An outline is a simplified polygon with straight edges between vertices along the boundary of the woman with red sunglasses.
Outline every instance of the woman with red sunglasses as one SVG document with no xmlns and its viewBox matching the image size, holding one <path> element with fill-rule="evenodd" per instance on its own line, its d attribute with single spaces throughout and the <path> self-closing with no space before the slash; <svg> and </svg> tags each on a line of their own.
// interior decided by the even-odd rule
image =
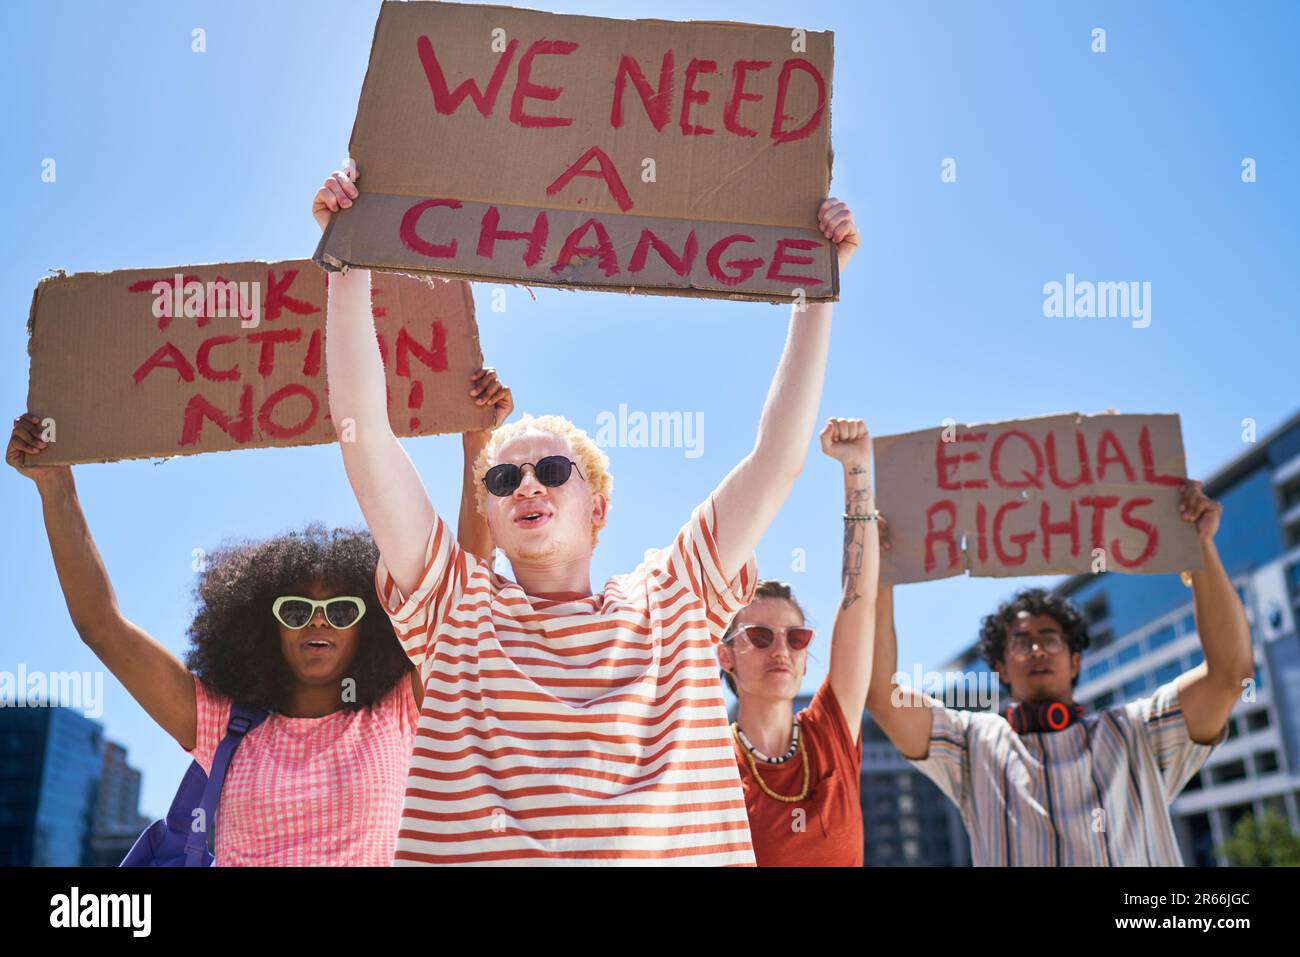
<svg viewBox="0 0 1300 957">
<path fill-rule="evenodd" d="M 365 529 L 327 529 L 319 523 L 265 540 L 229 542 L 203 558 L 195 586 L 196 614 L 188 630 L 190 649 L 184 660 L 123 615 L 79 502 L 71 466 L 40 464 L 48 445 L 39 416 L 28 413 L 15 419 L 5 461 L 38 487 L 53 560 L 73 624 L 81 638 L 149 715 L 209 773 L 235 703 L 270 716 L 247 733 L 228 766 L 217 811 L 215 861 L 218 866 L 388 866 L 394 854 L 406 775 L 424 689 L 378 603 L 373 586 L 379 551 Z M 477 511 L 472 465 L 492 434 L 484 431 L 463 434 L 466 471 L 458 542 L 468 551 L 489 559 L 493 544 Z M 471 391 L 479 405 L 493 406 L 498 426 L 513 410 L 511 395 L 490 368 L 472 374 Z"/>
<path fill-rule="evenodd" d="M 761 866 L 862 866 L 865 853 L 860 802 L 861 720 L 871 676 L 879 554 L 879 533 L 870 484 L 870 438 L 862 420 L 831 418 L 820 434 L 823 451 L 843 464 L 845 496 L 844 518 L 843 595 L 832 632 L 829 673 L 807 708 L 795 716 L 792 705 L 801 687 L 813 634 L 789 585 L 769 580 L 758 583 L 755 600 L 737 614 L 717 650 L 725 680 L 740 702 L 732 735 L 744 791 L 756 861 Z"/>
</svg>

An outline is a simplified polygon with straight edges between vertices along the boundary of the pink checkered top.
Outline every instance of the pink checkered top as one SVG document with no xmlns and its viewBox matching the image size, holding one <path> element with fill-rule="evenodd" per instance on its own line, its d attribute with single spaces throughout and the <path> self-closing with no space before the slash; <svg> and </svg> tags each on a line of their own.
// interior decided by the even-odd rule
<svg viewBox="0 0 1300 957">
<path fill-rule="evenodd" d="M 321 718 L 296 718 L 274 713 L 247 735 L 235 753 L 226 775 L 216 823 L 215 862 L 217 866 L 387 866 L 392 863 L 402 807 L 405 781 L 419 715 L 409 680 L 405 677 L 369 709 L 341 710 Z M 196 748 L 189 752 L 207 771 L 225 732 L 232 700 L 195 678 L 198 725 Z"/>
</svg>

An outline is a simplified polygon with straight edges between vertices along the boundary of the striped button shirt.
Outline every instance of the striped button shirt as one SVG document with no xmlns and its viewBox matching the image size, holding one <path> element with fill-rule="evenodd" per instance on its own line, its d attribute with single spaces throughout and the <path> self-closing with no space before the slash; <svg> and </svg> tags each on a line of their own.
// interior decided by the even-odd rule
<svg viewBox="0 0 1300 957">
<path fill-rule="evenodd" d="M 958 711 L 935 705 L 928 757 L 912 762 L 958 806 L 970 838 L 973 863 L 977 866 L 1182 866 L 1168 806 L 1226 735 L 1226 726 L 1211 746 L 1192 742 L 1180 709 L 1176 682 L 1169 682 L 1149 697 L 1088 714 L 1079 722 L 1059 732 L 1017 734 L 1002 716 L 993 713 Z"/>
<path fill-rule="evenodd" d="M 650 550 L 634 572 L 609 579 L 601 593 L 579 600 L 554 601 L 531 596 L 459 546 L 443 520 L 435 518 L 421 579 L 411 595 L 402 597 L 382 559 L 375 574 L 378 593 L 410 658 L 420 669 L 426 690 L 406 790 L 395 864 L 754 864 L 747 817 L 719 681 L 715 648 L 732 616 L 752 599 L 757 572 L 753 556 L 732 581 L 726 580 L 718 562 L 713 498 L 699 506 L 668 548 Z"/>
</svg>

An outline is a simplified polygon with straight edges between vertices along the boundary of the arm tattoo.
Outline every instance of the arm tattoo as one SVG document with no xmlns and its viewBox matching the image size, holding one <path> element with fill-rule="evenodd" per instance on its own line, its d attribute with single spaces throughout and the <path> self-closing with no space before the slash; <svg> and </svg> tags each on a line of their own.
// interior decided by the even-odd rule
<svg viewBox="0 0 1300 957">
<path fill-rule="evenodd" d="M 845 519 L 844 546 L 842 565 L 842 579 L 844 592 L 841 609 L 846 610 L 859 600 L 858 583 L 861 572 L 863 552 L 862 542 L 865 533 L 864 522 Z M 847 515 L 868 515 L 872 510 L 872 494 L 870 488 L 855 488 L 846 491 L 845 511 Z M 849 474 L 859 474 L 865 470 L 856 466 Z"/>
</svg>

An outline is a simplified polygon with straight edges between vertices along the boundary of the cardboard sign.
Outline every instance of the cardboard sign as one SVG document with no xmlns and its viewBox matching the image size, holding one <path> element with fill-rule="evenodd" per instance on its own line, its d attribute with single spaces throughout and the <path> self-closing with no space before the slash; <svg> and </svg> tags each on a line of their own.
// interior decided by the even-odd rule
<svg viewBox="0 0 1300 957">
<path fill-rule="evenodd" d="M 292 446 L 336 441 L 327 403 L 324 340 L 327 277 L 313 262 L 301 260 L 273 263 L 253 262 L 77 274 L 43 279 L 35 290 L 29 322 L 29 410 L 54 424 L 54 441 L 40 456 L 41 464 L 67 464 L 273 446 Z M 476 406 L 468 395 L 471 373 L 483 364 L 468 284 L 375 272 L 373 279 L 373 317 L 388 377 L 390 421 L 396 435 L 409 436 L 482 429 L 491 425 L 492 410 Z"/>
<path fill-rule="evenodd" d="M 882 555 L 881 580 L 884 585 L 929 580 L 961 574 L 990 577 L 1107 571 L 1155 573 L 1200 569 L 1201 559 L 1195 527 L 1179 517 L 1180 486 L 1187 476 L 1178 415 L 1067 415 L 972 426 L 953 426 L 875 439 L 878 502 L 890 525 L 891 549 Z"/>
<path fill-rule="evenodd" d="M 833 245 L 816 229 L 817 211 L 829 188 L 833 34 L 773 27 L 565 16 L 503 7 L 430 2 L 384 2 L 381 9 L 349 149 L 359 168 L 361 196 L 351 208 L 333 217 L 314 258 L 327 268 L 354 265 L 428 272 L 479 280 L 772 301 L 837 299 L 838 275 Z"/>
</svg>

